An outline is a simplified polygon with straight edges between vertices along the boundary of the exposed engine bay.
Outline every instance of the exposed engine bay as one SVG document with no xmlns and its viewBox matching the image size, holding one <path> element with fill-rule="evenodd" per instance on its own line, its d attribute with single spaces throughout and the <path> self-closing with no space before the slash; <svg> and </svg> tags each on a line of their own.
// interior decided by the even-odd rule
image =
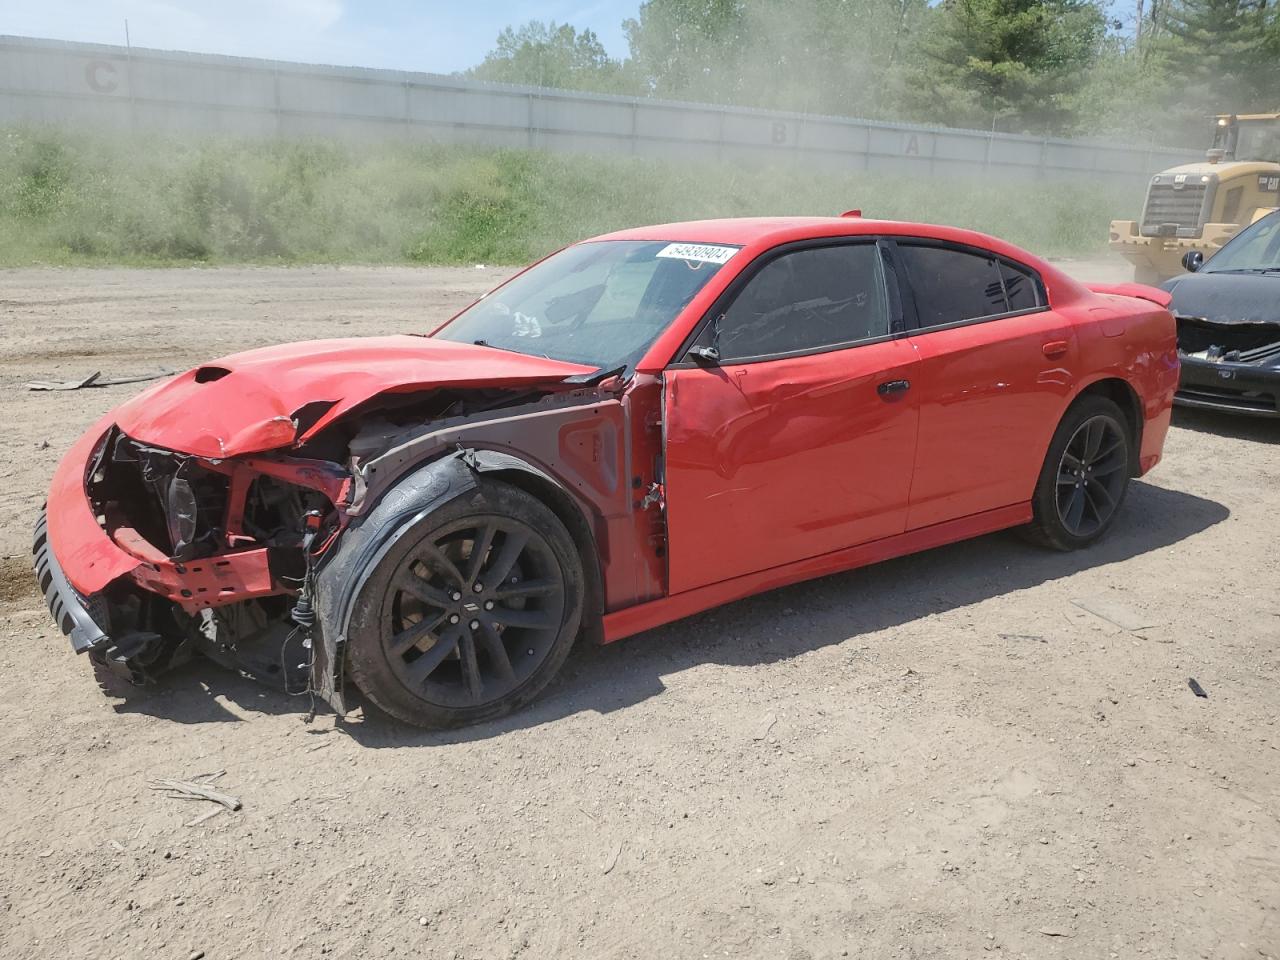
<svg viewBox="0 0 1280 960">
<path fill-rule="evenodd" d="M 1241 322 L 1227 323 L 1189 317 L 1178 317 L 1178 344 L 1180 352 L 1196 359 L 1234 363 L 1268 364 L 1280 361 L 1280 322 Z"/>
</svg>

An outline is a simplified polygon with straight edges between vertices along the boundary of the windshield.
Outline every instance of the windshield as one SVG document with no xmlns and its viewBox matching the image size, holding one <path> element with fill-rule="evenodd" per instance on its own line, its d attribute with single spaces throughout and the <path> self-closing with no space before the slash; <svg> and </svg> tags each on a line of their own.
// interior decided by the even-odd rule
<svg viewBox="0 0 1280 960">
<path fill-rule="evenodd" d="M 483 345 L 610 369 L 634 365 L 658 335 L 740 248 L 734 246 L 644 241 L 597 241 L 574 245 L 543 261 L 472 305 L 434 334 L 437 338 Z"/>
<path fill-rule="evenodd" d="M 1210 273 L 1233 272 L 1257 272 L 1280 271 L 1280 213 L 1272 213 L 1242 231 L 1233 238 L 1204 265 L 1202 272 Z"/>
<path fill-rule="evenodd" d="M 1242 161 L 1261 161 L 1280 162 L 1280 122 L 1240 123 L 1235 155 L 1236 159 Z"/>
</svg>

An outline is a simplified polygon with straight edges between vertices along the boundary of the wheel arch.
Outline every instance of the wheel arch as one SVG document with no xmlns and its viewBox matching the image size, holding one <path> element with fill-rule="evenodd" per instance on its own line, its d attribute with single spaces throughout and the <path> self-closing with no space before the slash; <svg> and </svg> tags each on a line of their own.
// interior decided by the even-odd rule
<svg viewBox="0 0 1280 960">
<path fill-rule="evenodd" d="M 1113 401 L 1123 413 L 1133 441 L 1130 453 L 1130 475 L 1136 477 L 1140 475 L 1139 454 L 1141 449 L 1144 422 L 1141 399 L 1131 383 L 1123 377 L 1113 374 L 1103 374 L 1087 383 L 1077 391 L 1059 419 L 1059 423 L 1074 406 L 1086 397 L 1099 396 Z"/>
<path fill-rule="evenodd" d="M 474 490 L 477 475 L 507 483 L 541 500 L 565 525 L 581 557 L 586 593 L 581 633 L 592 643 L 603 643 L 603 584 L 599 553 L 587 516 L 565 487 L 549 474 L 521 458 L 491 449 L 462 449 L 422 465 L 401 477 L 365 515 L 343 533 L 316 576 L 317 635 L 313 637 L 312 690 L 340 714 L 346 713 L 342 692 L 342 656 L 338 646 L 345 643 L 357 597 L 379 562 L 409 529 L 441 506 Z"/>
</svg>

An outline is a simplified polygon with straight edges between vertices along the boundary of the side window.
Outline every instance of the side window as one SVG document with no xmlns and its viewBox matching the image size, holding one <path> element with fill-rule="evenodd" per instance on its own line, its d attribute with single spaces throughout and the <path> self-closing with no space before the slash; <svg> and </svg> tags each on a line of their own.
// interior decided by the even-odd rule
<svg viewBox="0 0 1280 960">
<path fill-rule="evenodd" d="M 880 255 L 874 243 L 859 243 L 794 251 L 773 259 L 755 274 L 720 319 L 718 346 L 722 359 L 729 361 L 815 349 L 888 335 L 890 322 Z"/>
<path fill-rule="evenodd" d="M 924 328 L 1044 307 L 1043 291 L 1039 279 L 1033 272 L 986 255 L 943 247 L 899 243 L 899 256 L 906 266 L 910 284 L 914 294 L 920 326 Z"/>
<path fill-rule="evenodd" d="M 1034 309 L 1045 306 L 1042 293 L 1041 283 L 1035 274 L 1001 260 L 999 266 L 1005 286 L 1009 312 Z"/>
<path fill-rule="evenodd" d="M 1009 312 L 999 265 L 996 259 L 948 248 L 899 244 L 900 256 L 906 267 L 921 327 L 930 327 Z"/>
</svg>

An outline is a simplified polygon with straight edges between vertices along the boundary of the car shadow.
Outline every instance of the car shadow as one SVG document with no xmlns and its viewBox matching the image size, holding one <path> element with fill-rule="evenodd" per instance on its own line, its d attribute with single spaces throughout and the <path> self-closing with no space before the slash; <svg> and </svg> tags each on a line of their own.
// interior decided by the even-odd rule
<svg viewBox="0 0 1280 960">
<path fill-rule="evenodd" d="M 1222 411 L 1181 407 L 1175 407 L 1172 422 L 1174 426 L 1199 432 L 1252 442 L 1280 444 L 1280 418 L 1275 418 L 1235 414 Z"/>
<path fill-rule="evenodd" d="M 1012 532 L 1003 532 L 783 588 L 729 604 L 604 647 L 578 646 L 551 687 L 533 704 L 500 720 L 452 731 L 421 731 L 367 707 L 342 721 L 341 728 L 358 743 L 368 748 L 425 747 L 488 739 L 518 729 L 534 727 L 584 712 L 607 713 L 632 706 L 665 691 L 663 677 L 704 663 L 743 666 L 773 663 L 873 632 L 1161 549 L 1200 533 L 1230 516 L 1227 507 L 1214 501 L 1137 481 L 1131 486 L 1126 508 L 1104 540 L 1083 551 L 1064 553 L 1034 547 Z M 311 705 L 307 696 L 290 696 L 200 660 L 168 675 L 159 687 L 128 696 L 117 711 L 143 713 L 187 723 L 243 720 L 239 712 L 306 715 Z M 348 707 L 362 705 L 358 692 L 348 687 Z"/>
</svg>

